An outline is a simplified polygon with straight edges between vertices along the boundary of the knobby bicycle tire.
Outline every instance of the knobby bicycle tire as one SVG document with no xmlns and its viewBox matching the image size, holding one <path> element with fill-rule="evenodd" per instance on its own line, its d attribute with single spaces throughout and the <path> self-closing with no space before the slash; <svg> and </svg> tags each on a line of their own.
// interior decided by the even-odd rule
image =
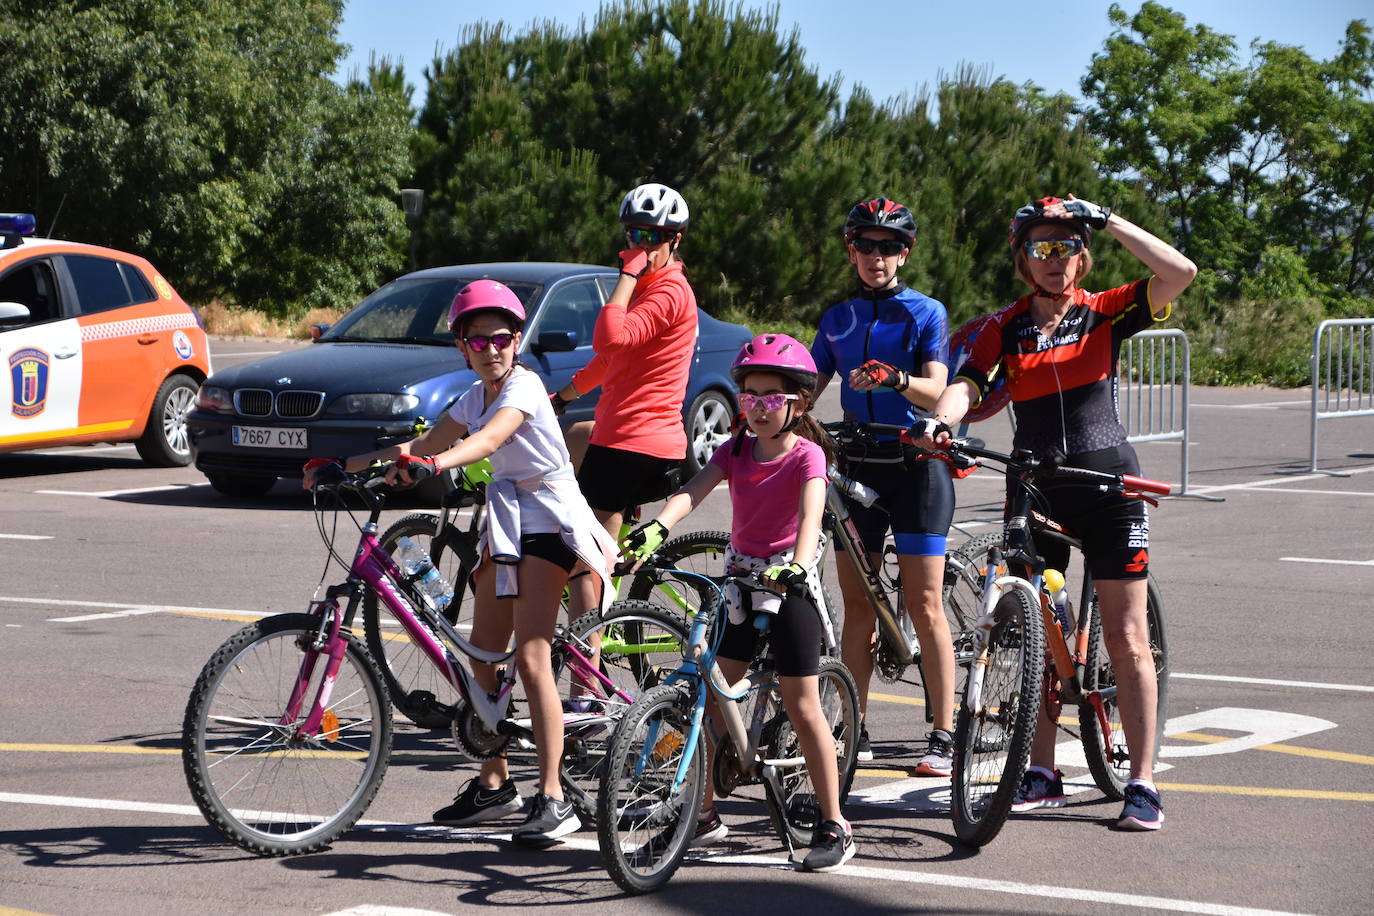
<svg viewBox="0 0 1374 916">
<path fill-rule="evenodd" d="M 957 671 L 956 697 L 962 690 L 962 682 L 971 661 L 975 624 L 981 614 L 983 579 L 987 564 L 989 549 L 1001 545 L 1001 534 L 988 532 L 971 538 L 947 554 L 942 591 L 943 604 L 953 640 Z"/>
<path fill-rule="evenodd" d="M 858 738 L 860 727 L 857 689 L 851 673 L 838 659 L 824 657 L 819 661 L 818 682 L 821 708 L 834 738 L 840 805 L 845 804 L 857 766 Z M 787 768 L 781 772 L 783 794 L 781 810 L 775 812 L 787 832 L 793 849 L 810 846 L 822 818 L 808 766 L 804 763 L 797 767 Z M 799 758 L 802 754 L 799 738 L 784 713 L 767 728 L 761 741 L 767 759 Z M 769 804 L 773 805 L 772 794 L 764 792 Z"/>
<path fill-rule="evenodd" d="M 319 619 L 302 613 L 265 618 L 241 629 L 220 646 L 203 668 L 189 698 L 183 722 L 183 766 L 190 792 L 207 820 L 225 839 L 255 854 L 277 856 L 314 852 L 329 845 L 360 818 L 377 793 L 385 773 L 392 745 L 391 709 L 381 673 L 361 642 L 351 634 L 317 738 L 304 741 L 293 739 L 292 732 L 309 713 L 328 658 L 317 655 L 312 678 L 295 722 L 282 721 L 311 639 L 317 632 Z"/>
<path fill-rule="evenodd" d="M 1087 692 L 1115 685 L 1115 676 L 1102 639 L 1102 627 L 1097 598 L 1094 593 L 1083 683 L 1085 698 L 1079 708 L 1080 735 L 1089 769 L 1098 788 L 1111 800 L 1123 800 L 1126 782 L 1130 779 L 1130 759 L 1121 725 L 1116 697 L 1103 702 L 1111 728 L 1112 748 L 1110 756 L 1103 741 L 1103 733 L 1094 708 L 1086 698 Z M 1156 759 L 1166 722 L 1169 679 L 1168 647 L 1162 597 L 1154 577 L 1147 579 L 1147 613 L 1151 654 L 1154 660 L 1157 680 L 1156 726 L 1152 759 Z"/>
<path fill-rule="evenodd" d="M 1028 762 L 1040 704 L 1043 669 L 1044 633 L 1039 609 L 1019 589 L 1003 593 L 994 609 L 995 622 L 984 657 L 973 661 L 957 716 L 954 747 L 951 811 L 956 834 L 962 843 L 979 847 L 991 841 L 1003 827 Z M 975 709 L 971 695 L 975 677 L 981 677 L 981 696 Z"/>
<path fill-rule="evenodd" d="M 559 680 L 559 695 L 567 700 L 570 711 L 584 711 L 621 720 L 632 704 L 679 666 L 687 633 L 680 618 L 657 605 L 639 601 L 619 601 L 603 614 L 589 612 L 570 624 L 569 635 L 575 647 L 590 644 L 598 647 L 597 668 L 629 696 L 629 703 L 614 697 L 596 702 L 576 699 L 587 692 L 581 685 L 573 683 L 573 671 L 564 658 L 555 660 L 555 673 Z M 574 715 L 565 717 L 564 753 L 560 775 L 566 798 L 573 804 L 586 827 L 596 825 L 596 798 L 615 724 L 594 718 L 583 727 Z"/>
<path fill-rule="evenodd" d="M 723 577 L 725 573 L 725 558 L 730 540 L 729 532 L 716 530 L 688 532 L 665 541 L 654 555 L 653 562 L 660 565 L 672 566 L 716 578 Z M 631 599 L 646 601 L 662 606 L 685 619 L 696 612 L 703 602 L 713 600 L 714 596 L 706 586 L 701 583 L 664 576 L 646 569 L 635 572 L 625 595 Z"/>
<path fill-rule="evenodd" d="M 687 738 L 691 720 L 691 695 L 683 685 L 661 685 L 645 693 L 622 718 L 611 741 L 597 799 L 597 835 L 603 861 L 616 884 L 629 894 L 643 894 L 662 888 L 677 870 L 694 836 L 707 776 L 702 742 L 690 743 Z M 687 777 L 675 792 L 672 785 L 682 756 L 688 755 Z"/>
<path fill-rule="evenodd" d="M 363 619 L 366 642 L 384 677 L 395 708 L 416 725 L 429 729 L 448 729 L 452 719 L 436 708 L 430 698 L 448 706 L 455 706 L 459 698 L 458 693 L 394 619 L 372 590 L 367 589 L 363 599 Z M 436 532 L 438 517 L 427 512 L 403 516 L 378 538 L 382 548 L 390 554 L 401 536 L 409 537 L 428 550 L 435 567 L 454 587 L 454 596 L 443 612 L 448 621 L 458 627 L 470 627 L 473 615 L 473 595 L 469 580 L 477 560 L 475 540 L 471 533 L 451 527 L 441 533 Z M 443 644 L 437 628 L 430 626 L 430 633 Z"/>
</svg>

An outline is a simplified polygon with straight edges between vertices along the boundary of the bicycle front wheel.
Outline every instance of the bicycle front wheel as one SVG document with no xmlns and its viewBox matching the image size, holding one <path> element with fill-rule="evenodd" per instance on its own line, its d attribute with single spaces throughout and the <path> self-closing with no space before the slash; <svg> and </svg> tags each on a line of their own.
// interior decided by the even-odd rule
<svg viewBox="0 0 1374 916">
<path fill-rule="evenodd" d="M 656 605 L 638 601 L 615 602 L 604 614 L 586 613 L 570 625 L 566 642 L 595 665 L 595 669 L 611 681 L 610 687 L 572 663 L 565 648 L 556 672 L 560 682 L 560 696 L 565 698 L 565 747 L 561 778 L 566 796 L 589 827 L 596 821 L 596 796 L 614 726 L 603 717 L 619 721 L 634 702 L 678 667 L 687 633 L 680 618 Z"/>
<path fill-rule="evenodd" d="M 1123 800 L 1125 786 L 1130 777 L 1131 759 L 1126 744 L 1117 699 L 1115 695 L 1102 702 L 1109 730 L 1105 734 L 1093 704 L 1085 698 L 1079 709 L 1080 734 L 1088 766 L 1098 788 L 1111 800 Z M 1151 575 L 1147 581 L 1147 608 L 1149 649 L 1154 662 L 1157 683 L 1156 694 L 1156 726 L 1152 759 L 1156 758 L 1166 721 L 1169 678 L 1168 644 L 1163 613 L 1163 601 L 1155 579 Z M 1115 675 L 1102 638 L 1102 628 L 1097 596 L 1094 591 L 1083 687 L 1084 693 L 1116 686 Z"/>
<path fill-rule="evenodd" d="M 372 590 L 368 589 L 363 598 L 363 621 L 367 644 L 383 675 L 395 708 L 418 726 L 430 729 L 448 729 L 452 720 L 435 705 L 455 706 L 459 698 L 457 691 L 413 641 Z M 386 530 L 379 540 L 383 550 L 392 553 L 401 537 L 408 537 L 429 552 L 434 566 L 454 588 L 453 598 L 443 612 L 448 621 L 461 629 L 470 629 L 473 617 L 474 597 L 468 581 L 477 561 L 476 546 L 468 532 L 451 528 L 437 533 L 438 516 L 418 512 L 402 518 Z M 435 626 L 430 631 L 440 643 L 444 642 Z"/>
<path fill-rule="evenodd" d="M 956 834 L 963 843 L 980 847 L 993 839 L 1004 824 L 1027 765 L 1040 702 L 1040 684 L 1043 673 L 1044 633 L 1039 611 L 1020 590 L 1004 592 L 994 610 L 995 623 L 985 650 L 970 668 L 956 723 L 951 811 Z"/>
<path fill-rule="evenodd" d="M 794 848 L 811 846 L 815 829 L 821 822 L 821 807 L 814 788 L 810 769 L 802 758 L 801 744 L 789 720 L 783 715 L 768 726 L 762 742 L 767 760 L 790 760 L 798 762 L 777 765 L 781 777 L 783 793 L 779 815 Z M 860 729 L 858 696 L 854 680 L 847 668 L 837 659 L 824 657 L 820 661 L 818 680 L 821 711 L 834 740 L 836 770 L 839 781 L 839 800 L 842 805 L 846 801 L 857 765 L 857 742 Z M 772 805 L 772 795 L 765 794 Z"/>
<path fill-rule="evenodd" d="M 209 823 L 229 841 L 255 854 L 276 856 L 312 852 L 325 848 L 359 819 L 377 793 L 386 770 L 392 743 L 391 712 L 381 674 L 361 643 L 351 634 L 317 735 L 298 735 L 318 690 L 329 658 L 308 648 L 318 629 L 318 618 L 298 613 L 267 618 L 241 629 L 216 651 L 203 669 L 189 699 L 183 725 L 183 764 L 190 792 Z M 296 715 L 287 719 L 286 709 L 299 679 L 309 669 L 311 675 Z"/>
<path fill-rule="evenodd" d="M 647 692 L 620 721 L 611 743 L 597 798 L 597 834 L 603 860 L 613 880 L 627 893 L 642 894 L 662 888 L 677 870 L 694 836 L 707 776 L 702 744 L 688 740 L 692 715 L 690 694 L 680 685 L 660 685 Z M 685 759 L 685 779 L 678 783 L 676 776 Z"/>
</svg>

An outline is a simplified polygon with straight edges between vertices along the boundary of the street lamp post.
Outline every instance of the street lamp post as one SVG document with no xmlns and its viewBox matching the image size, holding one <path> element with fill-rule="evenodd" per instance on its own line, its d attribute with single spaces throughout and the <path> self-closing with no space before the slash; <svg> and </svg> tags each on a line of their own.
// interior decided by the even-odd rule
<svg viewBox="0 0 1374 916">
<path fill-rule="evenodd" d="M 416 231 L 423 208 L 424 200 L 424 193 L 422 189 L 406 188 L 400 190 L 401 203 L 410 231 L 409 249 L 410 265 L 410 270 L 414 272 L 417 268 L 416 251 Z"/>
</svg>

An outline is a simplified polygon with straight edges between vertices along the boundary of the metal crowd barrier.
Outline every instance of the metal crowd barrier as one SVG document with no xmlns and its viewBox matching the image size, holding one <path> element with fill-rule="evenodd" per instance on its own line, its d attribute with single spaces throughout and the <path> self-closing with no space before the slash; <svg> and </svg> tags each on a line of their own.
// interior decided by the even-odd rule
<svg viewBox="0 0 1374 916">
<path fill-rule="evenodd" d="M 1317 472 L 1318 444 L 1318 420 L 1374 415 L 1374 318 L 1323 320 L 1314 333 L 1311 359 L 1312 389 L 1310 472 Z"/>
<path fill-rule="evenodd" d="M 1118 372 L 1118 408 L 1122 424 L 1131 442 L 1179 440 L 1181 462 L 1179 496 L 1188 495 L 1189 473 L 1189 405 L 1191 369 L 1189 343 L 1183 331 L 1176 329 L 1155 329 L 1139 333 L 1123 342 Z"/>
</svg>

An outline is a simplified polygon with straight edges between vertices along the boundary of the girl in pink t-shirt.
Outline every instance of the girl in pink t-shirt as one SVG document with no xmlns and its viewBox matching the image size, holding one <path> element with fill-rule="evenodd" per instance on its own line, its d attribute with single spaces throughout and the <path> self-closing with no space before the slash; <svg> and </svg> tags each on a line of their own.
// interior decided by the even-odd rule
<svg viewBox="0 0 1374 916">
<path fill-rule="evenodd" d="M 731 547 L 726 565 L 731 571 L 762 570 L 763 580 L 783 591 L 789 586 L 819 587 L 817 571 L 821 550 L 821 525 L 827 484 L 828 438 L 808 415 L 818 372 L 807 348 L 789 336 L 764 334 L 744 346 L 731 367 L 749 429 L 721 446 L 704 469 L 668 500 L 658 517 L 632 532 L 622 545 L 622 557 L 644 560 L 654 552 L 672 528 L 723 480 L 728 481 L 733 513 Z M 820 706 L 818 672 L 823 639 L 829 624 L 804 587 L 761 602 L 760 594 L 731 589 L 731 608 L 716 662 L 730 684 L 740 681 L 753 658 L 759 634 L 751 612 L 772 611 L 777 614 L 769 628 L 785 708 L 800 741 L 821 809 L 822 823 L 816 828 L 811 851 L 801 865 L 809 871 L 837 870 L 855 851 L 851 828 L 841 814 L 835 745 Z M 710 781 L 693 845 L 719 840 L 728 832 L 712 805 Z"/>
</svg>

